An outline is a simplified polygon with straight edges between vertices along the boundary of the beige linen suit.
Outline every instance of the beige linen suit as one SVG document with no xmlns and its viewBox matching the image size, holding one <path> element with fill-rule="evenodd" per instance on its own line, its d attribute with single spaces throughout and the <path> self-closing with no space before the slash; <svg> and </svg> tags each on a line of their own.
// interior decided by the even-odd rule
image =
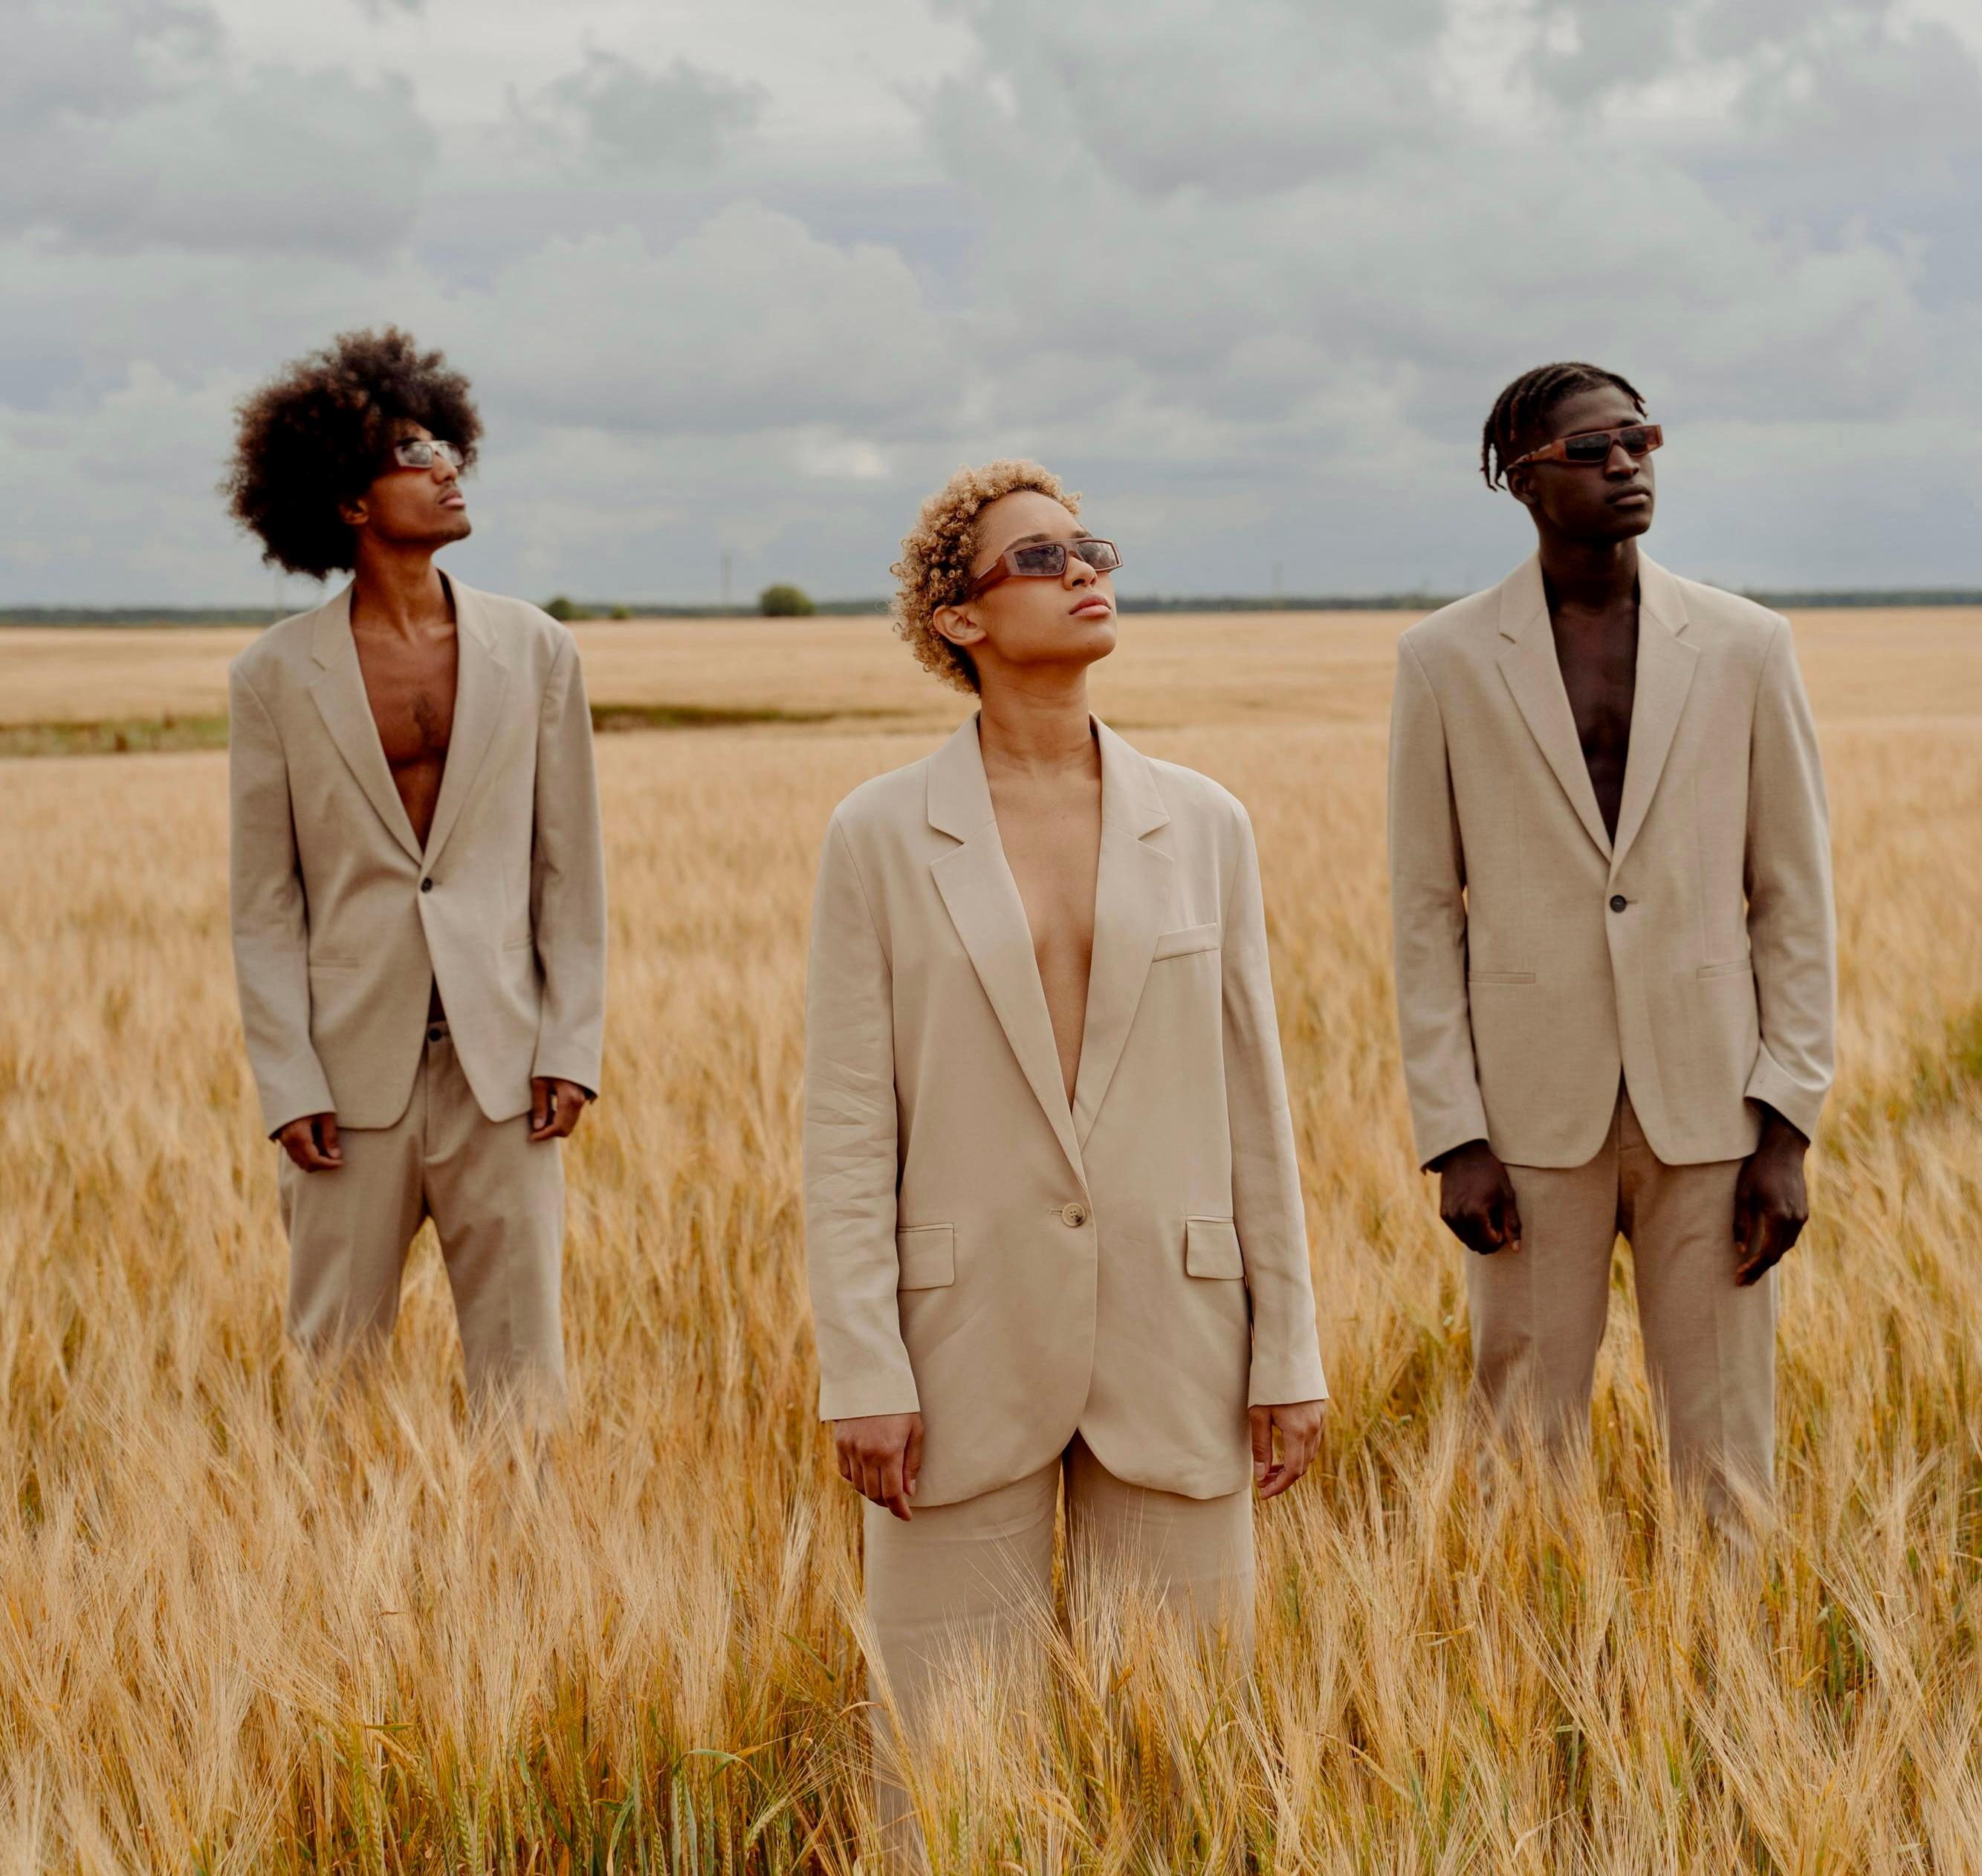
<svg viewBox="0 0 1982 1876">
<path fill-rule="evenodd" d="M 406 1245 L 424 1215 L 434 1215 L 454 1288 L 472 1384 L 489 1382 L 526 1367 L 554 1383 L 562 1371 L 557 1301 L 563 1194 L 558 1146 L 527 1141 L 532 1077 L 555 1077 L 599 1088 L 606 948 L 604 872 L 589 711 L 572 636 L 534 607 L 452 583 L 459 656 L 453 733 L 432 827 L 423 851 L 392 781 L 367 697 L 350 625 L 351 591 L 272 627 L 234 661 L 230 675 L 232 931 L 246 1042 L 269 1132 L 310 1113 L 335 1113 L 346 1165 L 309 1175 L 283 1161 L 283 1203 L 292 1244 L 291 1326 L 307 1342 L 392 1325 Z M 429 1023 L 429 998 L 436 985 L 446 1020 Z"/>
<path fill-rule="evenodd" d="M 1586 1411 L 1617 1232 L 1630 1235 L 1648 1357 L 1678 1460 L 1765 1487 L 1770 1468 L 1774 1305 L 1773 1276 L 1744 1291 L 1735 1285 L 1732 1214 L 1735 1173 L 1758 1141 L 1761 1103 L 1811 1135 L 1833 1074 L 1836 954 L 1826 804 L 1818 746 L 1787 621 L 1743 598 L 1677 577 L 1642 556 L 1636 696 L 1616 838 L 1605 831 L 1559 668 L 1539 561 L 1413 625 L 1400 640 L 1390 761 L 1390 868 L 1397 997 L 1404 1064 L 1420 1161 L 1483 1138 L 1512 1171 L 1525 1234 L 1521 1250 L 1469 1258 L 1476 1376 L 1500 1408 L 1519 1378 L 1563 1418 Z"/>
<path fill-rule="evenodd" d="M 865 784 L 839 806 L 824 841 L 808 984 L 805 1149 L 807 1245 L 826 1419 L 921 1411 L 926 1442 L 912 1524 L 867 1507 L 868 1603 L 894 1691 L 912 1709 L 940 1644 L 1007 1635 L 1016 1600 L 1046 1595 L 1055 1490 L 1066 1471 L 1070 1533 L 1142 1567 L 1161 1590 L 1224 1615 L 1243 1644 L 1251 1612 L 1249 1407 L 1324 1395 L 1301 1198 L 1278 1043 L 1256 858 L 1243 808 L 1206 777 L 1145 758 L 1100 726 L 1103 818 L 1089 1003 L 1073 1101 L 1067 1101 L 1026 914 L 1000 842 L 973 718 L 929 758 Z"/>
</svg>

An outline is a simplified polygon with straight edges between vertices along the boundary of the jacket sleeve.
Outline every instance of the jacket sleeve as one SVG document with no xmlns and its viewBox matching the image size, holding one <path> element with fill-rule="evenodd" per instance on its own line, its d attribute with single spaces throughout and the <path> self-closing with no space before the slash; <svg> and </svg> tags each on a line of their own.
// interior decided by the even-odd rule
<svg viewBox="0 0 1982 1876">
<path fill-rule="evenodd" d="M 1238 808 L 1239 848 L 1222 921 L 1223 1053 L 1231 1142 L 1234 1217 L 1251 1304 L 1253 1346 L 1247 1401 L 1252 1406 L 1324 1399 L 1327 1392 L 1319 1347 L 1303 1203 L 1277 1028 L 1256 848 L 1249 818 Z"/>
<path fill-rule="evenodd" d="M 807 1261 L 821 1375 L 819 1415 L 827 1420 L 919 1411 L 919 1395 L 900 1330 L 896 1242 L 897 1122 L 890 966 L 844 830 L 836 816 L 826 833 L 815 901 L 806 991 L 803 1148 Z"/>
<path fill-rule="evenodd" d="M 538 1039 L 531 1075 L 570 1081 L 596 1095 L 600 1088 L 607 945 L 605 864 L 589 711 L 576 642 L 566 634 L 546 682 L 539 718 L 531 891 L 532 930 L 542 986 Z"/>
<path fill-rule="evenodd" d="M 1473 1043 L 1467 991 L 1464 858 L 1441 714 L 1434 691 L 1408 641 L 1400 640 L 1390 752 L 1389 845 L 1394 975 L 1402 1058 L 1419 1162 L 1426 1166 L 1454 1147 L 1489 1137 Z"/>
<path fill-rule="evenodd" d="M 1807 1136 L 1813 1135 L 1834 1074 L 1837 961 L 1827 797 L 1815 729 L 1787 621 L 1779 623 L 1763 662 L 1751 735 L 1745 867 L 1748 926 L 1760 1015 L 1760 1046 L 1745 1090 L 1747 1098 L 1773 1108 Z"/>
<path fill-rule="evenodd" d="M 229 678 L 230 926 L 246 1048 L 259 1093 L 265 1131 L 272 1137 L 293 1119 L 335 1110 L 329 1084 L 312 1042 L 307 906 L 300 873 L 284 748 L 273 719 L 249 681 L 237 668 Z"/>
</svg>

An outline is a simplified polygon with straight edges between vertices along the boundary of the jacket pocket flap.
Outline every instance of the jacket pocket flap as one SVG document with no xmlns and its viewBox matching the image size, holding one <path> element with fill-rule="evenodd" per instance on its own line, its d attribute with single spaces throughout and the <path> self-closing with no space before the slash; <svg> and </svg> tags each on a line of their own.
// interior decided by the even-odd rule
<svg viewBox="0 0 1982 1876">
<path fill-rule="evenodd" d="M 1220 926 L 1216 921 L 1163 933 L 1157 938 L 1152 961 L 1160 961 L 1173 957 L 1218 948 L 1220 942 Z"/>
<path fill-rule="evenodd" d="M 1742 959 L 1731 961 L 1704 965 L 1700 968 L 1697 974 L 1700 979 L 1710 979 L 1723 977 L 1751 975 L 1753 971 L 1752 959 Z"/>
<path fill-rule="evenodd" d="M 1186 1219 L 1186 1269 L 1190 1277 L 1242 1280 L 1245 1274 L 1243 1260 L 1234 1221 L 1228 1218 L 1193 1217 Z"/>
<path fill-rule="evenodd" d="M 896 1236 L 899 1273 L 898 1290 L 934 1288 L 953 1285 L 955 1275 L 955 1231 L 953 1225 L 936 1225 L 899 1229 Z"/>
</svg>

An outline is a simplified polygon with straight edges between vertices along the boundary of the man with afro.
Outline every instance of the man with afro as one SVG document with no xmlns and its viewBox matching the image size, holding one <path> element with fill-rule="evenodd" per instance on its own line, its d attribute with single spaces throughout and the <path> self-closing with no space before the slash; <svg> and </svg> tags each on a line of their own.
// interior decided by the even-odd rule
<svg viewBox="0 0 1982 1876">
<path fill-rule="evenodd" d="M 1729 1529 L 1743 1529 L 1772 1491 L 1775 1266 L 1807 1219 L 1803 1160 L 1833 1075 L 1836 959 L 1826 803 L 1820 755 L 1787 621 L 1741 597 L 1673 576 L 1638 551 L 1655 505 L 1652 455 L 1663 438 L 1634 386 L 1612 371 L 1574 362 L 1539 367 L 1507 387 L 1486 424 L 1481 471 L 1529 511 L 1538 548 L 1506 581 L 1422 620 L 1400 642 L 1391 750 L 1391 885 L 1402 1048 L 1420 1162 L 1440 1175 L 1442 1218 L 1464 1245 L 1476 1395 L 1500 1424 L 1526 1405 L 1553 1438 L 1585 1432 L 1617 1235 L 1628 1238 L 1649 1375 L 1673 1468 Z"/>
<path fill-rule="evenodd" d="M 227 494 L 273 565 L 313 578 L 353 575 L 327 604 L 272 626 L 230 671 L 231 925 L 246 1041 L 268 1132 L 282 1147 L 279 1185 L 292 1253 L 288 1322 L 305 1346 L 325 1351 L 390 1334 L 406 1251 L 423 1218 L 434 1218 L 453 1294 L 472 1396 L 517 1393 L 541 1409 L 561 1397 L 562 1148 L 600 1083 L 606 940 L 605 880 L 589 709 L 574 640 L 533 605 L 475 591 L 439 571 L 435 553 L 471 532 L 460 478 L 474 461 L 482 428 L 464 377 L 392 328 L 349 333 L 285 370 L 243 402 Z"/>
</svg>

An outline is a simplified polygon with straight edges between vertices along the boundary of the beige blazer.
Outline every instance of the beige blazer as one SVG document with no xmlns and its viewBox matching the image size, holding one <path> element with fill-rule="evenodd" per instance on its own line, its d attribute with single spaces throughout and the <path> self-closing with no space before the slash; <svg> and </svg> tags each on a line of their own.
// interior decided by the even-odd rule
<svg viewBox="0 0 1982 1876">
<path fill-rule="evenodd" d="M 1616 841 L 1605 832 L 1555 655 L 1539 561 L 1531 558 L 1498 588 L 1452 605 L 1413 626 L 1400 640 L 1390 755 L 1390 871 L 1396 989 L 1404 1064 L 1420 1161 L 1480 1137 L 1507 1162 L 1560 1168 L 1584 1164 L 1600 1148 L 1616 1107 L 1620 1073 L 1652 1151 L 1667 1165 L 1744 1157 L 1758 1139 L 1760 1101 L 1811 1134 L 1833 1075 L 1836 964 L 1827 805 L 1818 746 L 1787 621 L 1744 598 L 1676 577 L 1642 558 L 1636 699 Z"/>
<path fill-rule="evenodd" d="M 1010 1483 L 1047 1464 L 1079 1431 L 1107 1469 L 1126 1481 L 1203 1498 L 1242 1490 L 1250 1478 L 1246 1408 L 1324 1396 L 1302 1201 L 1276 1024 L 1256 857 L 1244 808 L 1205 776 L 1143 757 L 1103 726 L 1103 825 L 1089 1007 L 1073 1105 L 1068 1106 L 1025 912 L 999 841 L 973 718 L 930 757 L 866 783 L 841 803 L 827 831 L 818 882 L 808 987 L 804 1140 L 807 1243 L 826 1419 L 921 1411 L 926 1437 L 918 1504 L 947 1504 Z"/>
<path fill-rule="evenodd" d="M 596 1092 L 599 1085 L 606 952 L 604 869 L 588 706 L 575 644 L 569 631 L 526 602 L 480 593 L 454 582 L 459 646 L 454 731 L 435 813 L 424 854 L 393 784 L 366 695 L 350 627 L 350 591 L 269 628 L 230 668 L 232 941 L 248 1050 L 270 1133 L 302 1115 L 334 1110 L 341 1127 L 382 1128 L 404 1112 L 422 1051 L 430 984 L 437 981 L 459 1058 L 479 1108 L 493 1121 L 526 1112 L 533 1075 L 566 1078 Z"/>
</svg>

